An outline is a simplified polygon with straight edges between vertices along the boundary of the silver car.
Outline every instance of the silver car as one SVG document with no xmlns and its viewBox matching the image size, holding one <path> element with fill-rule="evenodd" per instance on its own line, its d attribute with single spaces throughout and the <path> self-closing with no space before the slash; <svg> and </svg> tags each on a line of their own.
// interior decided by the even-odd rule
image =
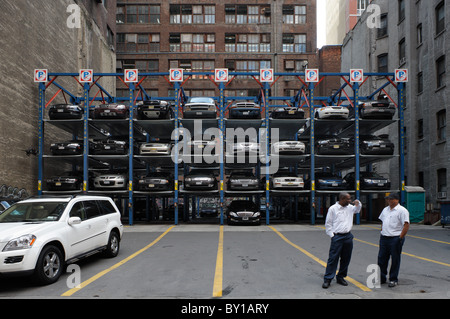
<svg viewBox="0 0 450 319">
<path fill-rule="evenodd" d="M 349 110 L 347 107 L 337 106 L 328 106 L 320 108 L 319 108 L 315 110 L 316 118 L 320 119 L 335 118 L 344 119 L 348 119 L 349 115 Z"/>
<path fill-rule="evenodd" d="M 168 143 L 144 143 L 140 145 L 140 155 L 169 155 L 171 154 L 172 144 Z"/>
<path fill-rule="evenodd" d="M 272 145 L 272 154 L 279 155 L 301 155 L 305 153 L 306 149 L 306 147 L 304 143 L 300 141 L 279 141 L 281 142 L 277 142 Z"/>
<path fill-rule="evenodd" d="M 124 175 L 118 174 L 104 174 L 106 175 L 101 175 L 94 178 L 94 187 L 97 189 L 120 190 L 126 189 L 127 185 L 127 179 Z"/>
<path fill-rule="evenodd" d="M 272 179 L 272 188 L 275 190 L 296 189 L 303 189 L 304 187 L 304 181 L 302 177 L 299 177 L 292 174 L 287 173 L 285 174 L 276 174 Z"/>
<path fill-rule="evenodd" d="M 191 97 L 188 101 L 183 108 L 183 117 L 187 119 L 191 118 L 217 118 L 217 113 L 216 104 L 213 98 L 207 97 Z"/>
</svg>

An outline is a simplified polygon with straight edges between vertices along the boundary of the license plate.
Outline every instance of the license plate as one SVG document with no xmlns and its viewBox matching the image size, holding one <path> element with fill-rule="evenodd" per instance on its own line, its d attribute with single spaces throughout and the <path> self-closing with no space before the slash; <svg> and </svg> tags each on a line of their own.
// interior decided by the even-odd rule
<svg viewBox="0 0 450 319">
<path fill-rule="evenodd" d="M 294 185 L 294 183 L 293 182 L 289 182 L 286 184 L 290 185 Z"/>
<path fill-rule="evenodd" d="M 333 188 L 334 187 L 337 187 L 338 185 L 338 183 L 332 183 Z"/>
<path fill-rule="evenodd" d="M 338 145 L 334 145 L 333 147 L 334 149 L 338 149 L 341 147 Z"/>
<path fill-rule="evenodd" d="M 244 184 L 241 186 L 245 187 L 248 187 L 248 184 Z"/>
<path fill-rule="evenodd" d="M 154 108 L 154 106 L 148 106 L 148 109 L 153 110 Z"/>
<path fill-rule="evenodd" d="M 201 185 L 203 183 L 201 182 L 196 182 L 196 185 Z"/>
<path fill-rule="evenodd" d="M 63 109 L 59 109 L 56 111 L 62 113 L 64 110 Z"/>
<path fill-rule="evenodd" d="M 242 217 L 242 220 L 246 221 L 250 219 L 247 217 Z"/>
<path fill-rule="evenodd" d="M 243 115 L 249 115 L 249 113 L 250 112 L 247 111 L 243 112 Z"/>
<path fill-rule="evenodd" d="M 63 150 L 64 150 L 64 147 L 63 146 L 59 146 L 58 149 Z"/>
<path fill-rule="evenodd" d="M 196 115 L 200 115 L 198 116 L 202 115 L 202 112 L 196 112 Z"/>
<path fill-rule="evenodd" d="M 102 182 L 106 185 L 108 185 L 112 182 L 108 181 L 104 181 Z"/>
<path fill-rule="evenodd" d="M 378 186 L 384 186 L 384 183 L 378 183 Z"/>
<path fill-rule="evenodd" d="M 112 148 L 109 146 L 105 146 L 105 150 L 108 150 Z"/>
<path fill-rule="evenodd" d="M 151 147 L 150 152 L 157 152 L 157 148 L 152 148 Z"/>
<path fill-rule="evenodd" d="M 61 182 L 57 182 L 56 181 L 55 186 L 61 186 L 62 185 Z"/>
<path fill-rule="evenodd" d="M 292 115 L 296 113 L 295 112 L 294 110 L 290 110 L 289 112 L 288 110 L 288 114 Z"/>
<path fill-rule="evenodd" d="M 148 187 L 151 188 L 155 187 L 155 185 L 153 184 L 149 184 Z"/>
<path fill-rule="evenodd" d="M 110 110 L 104 110 L 104 113 L 110 113 Z"/>
</svg>

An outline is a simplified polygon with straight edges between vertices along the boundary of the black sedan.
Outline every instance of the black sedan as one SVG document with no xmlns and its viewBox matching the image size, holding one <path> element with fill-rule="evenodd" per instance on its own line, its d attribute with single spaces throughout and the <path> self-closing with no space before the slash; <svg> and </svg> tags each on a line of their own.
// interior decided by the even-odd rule
<svg viewBox="0 0 450 319">
<path fill-rule="evenodd" d="M 229 225 L 237 223 L 249 223 L 259 225 L 261 224 L 259 207 L 252 201 L 246 200 L 234 200 L 228 208 L 226 213 L 227 217 L 227 224 Z"/>
<path fill-rule="evenodd" d="M 248 171 L 236 171 L 231 173 L 227 182 L 227 190 L 260 190 L 261 186 L 260 180 L 252 173 Z"/>
<path fill-rule="evenodd" d="M 90 149 L 90 154 L 95 155 L 126 155 L 128 152 L 128 143 L 124 141 L 114 140 L 109 139 L 107 140 L 96 140 L 90 143 L 89 147 Z"/>
<path fill-rule="evenodd" d="M 173 111 L 172 110 L 169 103 L 167 101 L 153 100 L 148 101 L 144 101 L 140 102 L 137 106 L 137 116 L 138 120 L 166 119 L 171 119 Z"/>
<path fill-rule="evenodd" d="M 80 191 L 82 187 L 83 182 L 83 178 L 80 172 L 66 172 L 58 176 L 54 176 L 47 179 L 47 189 L 50 191 Z"/>
<path fill-rule="evenodd" d="M 374 136 L 360 136 L 360 151 L 362 155 L 394 155 L 394 144 L 389 140 L 387 135 Z"/>
<path fill-rule="evenodd" d="M 353 154 L 354 150 L 351 145 L 350 140 L 345 138 L 331 137 L 326 137 L 322 138 L 318 138 L 316 145 L 317 155 L 346 155 Z"/>
<path fill-rule="evenodd" d="M 81 106 L 72 104 L 58 104 L 54 105 L 49 106 L 49 116 L 50 120 L 58 120 L 77 119 L 81 119 L 84 113 L 84 110 Z"/>
<path fill-rule="evenodd" d="M 173 183 L 174 177 L 169 173 L 158 172 L 154 172 L 148 174 L 144 176 L 140 176 L 137 180 L 135 184 L 136 184 L 136 189 L 140 191 L 171 191 L 173 188 Z"/>
<path fill-rule="evenodd" d="M 293 107 L 277 107 L 272 111 L 271 115 L 272 119 L 304 119 L 305 115 L 305 111 L 301 108 Z"/>
<path fill-rule="evenodd" d="M 360 190 L 389 190 L 391 186 L 389 179 L 378 174 L 374 172 L 360 172 Z M 355 187 L 355 173 L 354 172 L 347 174 L 344 178 L 345 182 L 352 188 Z"/>
<path fill-rule="evenodd" d="M 55 156 L 64 155 L 81 155 L 83 152 L 83 145 L 84 145 L 82 141 L 68 141 L 66 142 L 52 143 L 50 146 L 50 150 L 52 155 L 57 155 Z"/>
<path fill-rule="evenodd" d="M 363 102 L 359 105 L 360 115 L 362 119 L 392 119 L 396 112 L 395 106 L 387 100 L 381 100 L 377 101 L 373 101 Z"/>
<path fill-rule="evenodd" d="M 325 172 L 318 172 L 316 173 L 315 174 L 315 186 L 316 190 L 341 190 L 348 189 L 348 185 L 343 179 L 343 178 L 331 173 Z M 305 183 L 306 188 L 310 189 L 311 185 L 311 181 L 309 178 Z"/>
<path fill-rule="evenodd" d="M 189 191 L 204 190 L 217 190 L 217 180 L 215 175 L 212 171 L 204 170 L 194 170 L 186 175 L 184 179 L 184 189 Z"/>
<path fill-rule="evenodd" d="M 228 116 L 232 119 L 261 119 L 261 110 L 259 105 L 255 103 L 251 102 L 239 102 L 237 103 L 236 103 L 230 107 L 230 116 Z"/>
</svg>

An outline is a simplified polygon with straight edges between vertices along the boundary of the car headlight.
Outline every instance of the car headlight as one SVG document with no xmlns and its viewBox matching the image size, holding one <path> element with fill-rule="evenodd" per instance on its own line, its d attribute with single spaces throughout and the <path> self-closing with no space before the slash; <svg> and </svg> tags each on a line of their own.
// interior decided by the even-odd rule
<svg viewBox="0 0 450 319">
<path fill-rule="evenodd" d="M 191 182 L 192 180 L 192 178 L 188 177 L 186 178 L 185 179 L 186 182 Z"/>
<path fill-rule="evenodd" d="M 238 215 L 234 212 L 230 212 L 230 215 L 233 217 L 238 217 Z"/>
<path fill-rule="evenodd" d="M 253 217 L 259 217 L 260 216 L 260 212 L 257 212 L 253 214 Z"/>
<path fill-rule="evenodd" d="M 32 247 L 36 240 L 36 236 L 32 235 L 26 235 L 10 240 L 6 245 L 3 250 L 3 252 L 9 251 L 20 250 L 29 249 Z"/>
</svg>

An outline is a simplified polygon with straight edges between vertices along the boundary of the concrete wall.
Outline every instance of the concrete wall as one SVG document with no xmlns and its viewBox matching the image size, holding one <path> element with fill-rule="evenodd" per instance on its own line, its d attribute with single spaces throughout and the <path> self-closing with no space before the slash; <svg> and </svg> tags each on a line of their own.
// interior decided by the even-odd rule
<svg viewBox="0 0 450 319">
<path fill-rule="evenodd" d="M 2 0 L 0 4 L 0 38 L 3 42 L 0 46 L 0 73 L 2 77 L 0 84 L 1 99 L 0 100 L 0 185 L 4 184 L 25 189 L 32 195 L 37 192 L 37 156 L 27 156 L 24 150 L 30 148 L 38 149 L 38 109 L 39 95 L 38 86 L 33 80 L 33 71 L 37 68 L 47 68 L 51 72 L 77 72 L 81 68 L 93 68 L 97 72 L 115 72 L 115 53 L 105 39 L 104 33 L 97 23 L 102 23 L 101 19 L 94 21 L 91 17 L 81 1 L 65 0 L 52 1 L 44 0 Z M 71 13 L 67 12 L 67 7 L 71 4 L 81 4 L 81 29 L 68 28 L 67 21 Z M 78 94 L 81 89 L 74 79 L 59 78 L 58 82 L 66 87 L 73 93 Z M 52 141 L 67 137 L 61 136 L 61 132 L 46 128 L 46 146 Z M 90 10 L 115 12 L 115 1 L 110 1 L 109 11 L 100 4 Z M 115 88 L 115 81 L 101 81 L 105 88 L 111 90 Z M 47 89 L 47 101 L 56 91 L 54 86 Z M 65 102 L 61 94 L 53 102 Z"/>
</svg>

